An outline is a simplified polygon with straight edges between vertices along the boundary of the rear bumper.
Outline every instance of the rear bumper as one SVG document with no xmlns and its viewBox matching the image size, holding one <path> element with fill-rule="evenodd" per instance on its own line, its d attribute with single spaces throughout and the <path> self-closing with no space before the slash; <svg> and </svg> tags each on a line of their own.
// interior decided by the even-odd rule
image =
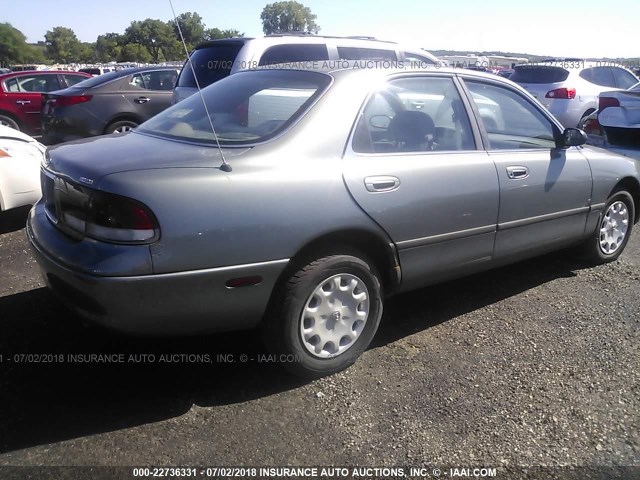
<svg viewBox="0 0 640 480">
<path fill-rule="evenodd" d="M 632 129 L 640 129 L 640 105 L 638 108 L 630 109 L 619 107 L 608 107 L 598 113 L 598 120 L 601 125 L 605 127 L 625 128 Z"/>
<path fill-rule="evenodd" d="M 52 226 L 48 229 L 39 224 L 49 221 L 39 209 L 39 205 L 32 210 L 27 223 L 28 240 L 47 284 L 68 307 L 86 319 L 111 329 L 127 333 L 146 336 L 162 336 L 189 335 L 228 330 L 237 330 L 255 327 L 262 318 L 279 275 L 288 263 L 287 259 L 261 263 L 172 273 L 129 276 L 103 276 L 80 271 L 70 265 L 61 263 L 55 251 L 56 235 L 65 236 Z M 225 285 L 229 279 L 258 276 L 262 279 L 259 284 L 236 288 L 229 288 Z"/>
</svg>

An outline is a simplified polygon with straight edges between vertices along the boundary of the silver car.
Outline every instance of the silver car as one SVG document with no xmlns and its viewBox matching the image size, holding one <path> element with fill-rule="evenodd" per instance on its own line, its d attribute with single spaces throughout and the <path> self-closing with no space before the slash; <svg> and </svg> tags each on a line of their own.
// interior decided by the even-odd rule
<svg viewBox="0 0 640 480">
<path fill-rule="evenodd" d="M 599 98 L 599 108 L 597 119 L 600 125 L 604 128 L 609 142 L 613 144 L 622 143 L 640 143 L 640 82 L 624 91 L 611 91 L 603 92 Z"/>
<path fill-rule="evenodd" d="M 524 90 L 499 76 L 458 69 L 392 70 L 356 68 L 329 72 L 273 69 L 242 72 L 222 80 L 166 110 L 128 134 L 84 140 L 51 148 L 42 173 L 43 199 L 31 210 L 27 227 L 28 238 L 48 284 L 75 312 L 110 328 L 139 334 L 182 335 L 261 326 L 268 349 L 297 360 L 286 365 L 295 373 L 313 378 L 345 369 L 368 347 L 379 325 L 385 297 L 566 247 L 578 249 L 595 263 L 613 261 L 621 254 L 638 219 L 640 163 L 584 144 L 584 132 L 564 128 Z"/>
<path fill-rule="evenodd" d="M 515 65 L 514 72 L 509 78 L 523 87 L 537 99 L 566 127 L 580 127 L 586 118 L 598 108 L 598 96 L 601 92 L 616 89 L 623 90 L 638 82 L 637 78 L 628 70 L 620 66 L 602 62 L 588 62 L 577 59 L 547 60 L 537 64 Z"/>
</svg>

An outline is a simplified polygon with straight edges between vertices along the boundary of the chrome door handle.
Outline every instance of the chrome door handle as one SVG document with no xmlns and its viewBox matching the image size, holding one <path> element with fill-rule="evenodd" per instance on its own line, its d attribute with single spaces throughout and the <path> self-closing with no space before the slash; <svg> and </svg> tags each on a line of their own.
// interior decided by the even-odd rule
<svg viewBox="0 0 640 480">
<path fill-rule="evenodd" d="M 521 166 L 510 166 L 506 168 L 508 178 L 513 179 L 523 179 L 529 177 L 529 171 L 527 167 Z"/>
<path fill-rule="evenodd" d="M 377 193 L 390 192 L 395 190 L 399 188 L 400 184 L 400 180 L 396 177 L 392 176 L 372 176 L 364 178 L 364 181 L 366 188 L 369 192 Z"/>
<path fill-rule="evenodd" d="M 147 97 L 139 97 L 134 100 L 135 103 L 142 104 L 149 102 L 151 99 Z"/>
<path fill-rule="evenodd" d="M 28 100 L 17 100 L 16 103 L 17 104 L 22 105 L 29 104 L 32 102 Z"/>
</svg>

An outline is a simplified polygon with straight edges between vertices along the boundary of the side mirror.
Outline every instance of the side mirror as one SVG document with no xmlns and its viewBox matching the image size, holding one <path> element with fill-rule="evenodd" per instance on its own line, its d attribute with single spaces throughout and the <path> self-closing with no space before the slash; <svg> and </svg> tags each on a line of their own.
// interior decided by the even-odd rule
<svg viewBox="0 0 640 480">
<path fill-rule="evenodd" d="M 566 128 L 561 136 L 560 147 L 564 148 L 583 145 L 587 142 L 587 136 L 585 132 L 579 129 L 575 128 Z"/>
</svg>

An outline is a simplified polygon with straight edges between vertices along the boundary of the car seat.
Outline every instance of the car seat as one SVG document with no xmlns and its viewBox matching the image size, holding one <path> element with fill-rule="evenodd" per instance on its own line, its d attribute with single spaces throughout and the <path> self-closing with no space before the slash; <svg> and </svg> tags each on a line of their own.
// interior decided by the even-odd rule
<svg viewBox="0 0 640 480">
<path fill-rule="evenodd" d="M 436 131 L 435 125 L 431 117 L 427 113 L 416 111 L 401 111 L 389 122 L 388 133 L 391 141 L 395 142 L 398 151 L 429 151 L 434 149 Z"/>
</svg>

